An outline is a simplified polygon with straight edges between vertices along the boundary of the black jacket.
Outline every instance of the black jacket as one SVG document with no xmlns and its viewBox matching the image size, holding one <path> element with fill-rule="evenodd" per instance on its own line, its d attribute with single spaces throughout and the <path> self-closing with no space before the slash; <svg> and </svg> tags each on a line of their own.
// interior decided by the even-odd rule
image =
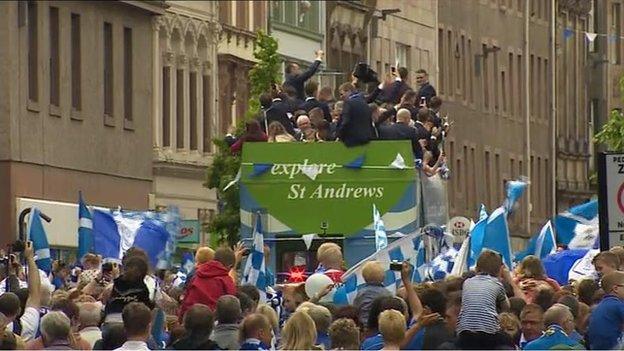
<svg viewBox="0 0 624 351">
<path fill-rule="evenodd" d="M 411 88 L 408 84 L 403 81 L 397 81 L 395 80 L 390 87 L 389 92 L 385 98 L 386 102 L 392 103 L 393 104 L 397 104 L 400 102 L 401 98 L 405 92 Z"/>
<path fill-rule="evenodd" d="M 432 85 L 428 83 L 426 83 L 422 86 L 421 86 L 418 92 L 418 98 L 417 103 L 420 103 L 422 97 L 424 97 L 428 105 L 431 99 L 431 98 L 437 95 L 436 91 Z"/>
<path fill-rule="evenodd" d="M 288 75 L 285 80 L 284 85 L 289 85 L 293 87 L 297 92 L 297 97 L 302 100 L 306 99 L 305 98 L 304 89 L 304 85 L 306 81 L 312 77 L 316 72 L 320 66 L 321 62 L 320 60 L 315 60 L 315 62 L 304 72 L 298 75 Z"/>
<path fill-rule="evenodd" d="M 367 103 L 362 93 L 357 92 L 350 95 L 344 103 L 343 109 L 336 130 L 336 136 L 348 147 L 366 144 L 373 138 L 375 134 L 372 119 L 372 112 Z"/>
<path fill-rule="evenodd" d="M 188 334 L 183 337 L 175 342 L 170 348 L 174 350 L 221 350 L 216 343 L 209 339 L 210 334 L 206 335 L 200 335 Z"/>
<path fill-rule="evenodd" d="M 271 124 L 274 121 L 280 122 L 288 133 L 294 136 L 295 135 L 295 131 L 292 123 L 288 116 L 290 105 L 279 98 L 278 99 L 274 99 L 272 104 L 265 112 L 267 126 Z"/>
<path fill-rule="evenodd" d="M 396 123 L 391 125 L 382 125 L 378 127 L 381 139 L 388 140 L 410 140 L 412 145 L 413 154 L 416 159 L 421 158 L 423 153 L 419 141 L 419 136 L 416 129 L 406 124 L 400 123 Z"/>
<path fill-rule="evenodd" d="M 330 110 L 328 104 L 325 103 L 320 101 L 313 97 L 308 97 L 305 102 L 302 103 L 299 107 L 299 109 L 306 110 L 304 111 L 309 112 L 313 109 L 318 107 L 319 108 L 323 111 L 324 118 L 330 123 L 331 123 L 332 119 Z"/>
</svg>

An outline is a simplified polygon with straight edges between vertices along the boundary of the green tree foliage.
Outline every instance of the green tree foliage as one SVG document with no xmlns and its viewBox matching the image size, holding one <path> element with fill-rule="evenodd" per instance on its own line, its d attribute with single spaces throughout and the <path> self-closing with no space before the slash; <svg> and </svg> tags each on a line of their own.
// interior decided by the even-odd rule
<svg viewBox="0 0 624 351">
<path fill-rule="evenodd" d="M 624 151 L 624 114 L 619 110 L 612 110 L 607 122 L 595 136 L 595 141 L 606 145 L 608 151 Z M 619 81 L 620 92 L 624 95 L 624 76 Z"/>
<path fill-rule="evenodd" d="M 212 165 L 208 167 L 205 186 L 211 189 L 216 189 L 219 203 L 218 212 L 208 227 L 208 231 L 213 239 L 211 243 L 215 245 L 226 243 L 232 245 L 239 240 L 240 218 L 240 205 L 238 184 L 230 187 L 227 191 L 223 191 L 224 187 L 235 178 L 240 168 L 241 161 L 240 156 L 232 154 L 228 145 L 222 138 L 213 141 L 217 147 Z M 277 51 L 278 47 L 277 40 L 259 30 L 254 45 L 254 56 L 257 61 L 249 73 L 250 85 L 250 95 L 246 119 L 255 118 L 260 112 L 260 104 L 258 98 L 262 93 L 270 91 L 272 83 L 278 82 L 280 78 L 281 59 Z M 244 120 L 237 127 L 239 136 L 244 129 Z"/>
</svg>

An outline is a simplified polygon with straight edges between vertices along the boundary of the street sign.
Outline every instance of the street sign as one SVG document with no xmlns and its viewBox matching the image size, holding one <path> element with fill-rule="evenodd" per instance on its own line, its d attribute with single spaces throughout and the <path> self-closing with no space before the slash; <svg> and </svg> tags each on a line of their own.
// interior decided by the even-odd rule
<svg viewBox="0 0 624 351">
<path fill-rule="evenodd" d="M 470 231 L 470 220 L 465 217 L 458 216 L 452 218 L 448 223 L 447 228 L 450 234 L 452 234 L 454 238 L 454 243 L 461 244 L 467 237 Z"/>
<path fill-rule="evenodd" d="M 600 242 L 601 250 L 607 250 L 612 247 L 624 244 L 624 153 L 599 153 L 599 160 L 598 176 L 599 182 L 599 208 Z"/>
</svg>

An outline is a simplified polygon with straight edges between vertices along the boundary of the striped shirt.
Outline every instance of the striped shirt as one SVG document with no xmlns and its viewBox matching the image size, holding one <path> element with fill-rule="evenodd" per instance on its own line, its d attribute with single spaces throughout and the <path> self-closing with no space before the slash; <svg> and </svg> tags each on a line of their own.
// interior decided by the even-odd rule
<svg viewBox="0 0 624 351">
<path fill-rule="evenodd" d="M 464 331 L 477 332 L 482 332 L 490 334 L 494 334 L 500 330 L 500 325 L 497 310 L 497 304 L 507 300 L 504 288 L 497 278 L 487 275 L 478 275 L 468 279 L 463 283 L 462 304 L 458 320 L 457 333 Z"/>
</svg>

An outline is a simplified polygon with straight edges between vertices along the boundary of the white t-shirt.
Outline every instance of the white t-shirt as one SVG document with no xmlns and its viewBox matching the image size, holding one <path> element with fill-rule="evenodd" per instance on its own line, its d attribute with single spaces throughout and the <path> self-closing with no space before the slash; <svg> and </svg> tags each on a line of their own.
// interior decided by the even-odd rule
<svg viewBox="0 0 624 351">
<path fill-rule="evenodd" d="M 31 307 L 26 307 L 24 312 L 20 319 L 21 327 L 22 325 L 21 335 L 20 335 L 24 342 L 28 342 L 35 339 L 35 337 L 39 328 L 40 317 L 40 313 L 38 309 Z M 13 330 L 13 323 L 7 324 L 6 330 L 12 332 Z"/>
</svg>

